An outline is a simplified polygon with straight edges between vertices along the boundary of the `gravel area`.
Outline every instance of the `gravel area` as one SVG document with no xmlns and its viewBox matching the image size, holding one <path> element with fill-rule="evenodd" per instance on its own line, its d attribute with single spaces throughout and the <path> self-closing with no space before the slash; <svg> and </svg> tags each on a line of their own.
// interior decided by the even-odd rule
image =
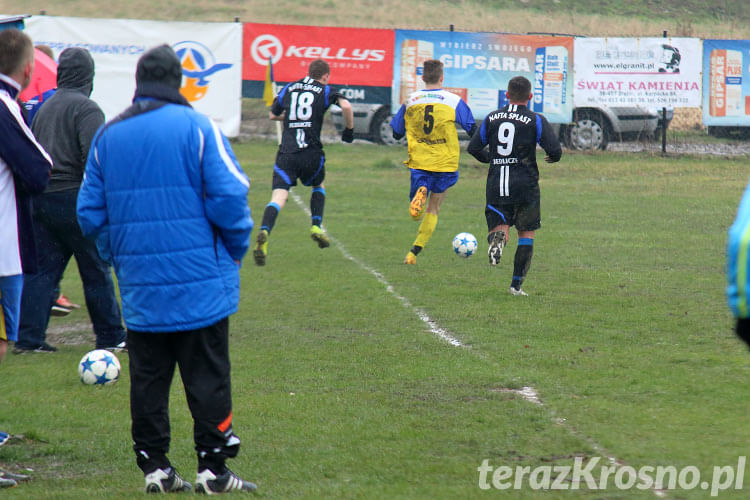
<svg viewBox="0 0 750 500">
<path fill-rule="evenodd" d="M 750 154 L 750 142 L 744 141 L 738 141 L 735 143 L 681 143 L 671 144 L 667 143 L 666 148 L 667 154 L 672 154 L 676 155 L 685 154 L 710 155 L 721 156 L 740 156 Z M 662 142 L 619 142 L 609 144 L 607 150 L 621 152 L 648 152 L 661 153 L 662 149 Z"/>
<path fill-rule="evenodd" d="M 667 154 L 675 155 L 688 154 L 724 156 L 737 156 L 750 155 L 750 141 L 737 140 L 724 143 L 667 143 Z M 274 123 L 264 117 L 262 118 L 243 119 L 238 142 L 246 142 L 254 139 L 269 140 L 276 140 L 277 136 Z M 661 141 L 626 141 L 622 142 L 610 142 L 607 148 L 608 151 L 623 152 L 642 152 L 661 153 Z M 325 144 L 336 143 L 340 142 L 340 137 L 328 120 L 326 120 L 321 135 L 321 141 Z M 467 141 L 461 141 L 464 148 Z M 356 142 L 369 142 L 357 140 Z"/>
</svg>

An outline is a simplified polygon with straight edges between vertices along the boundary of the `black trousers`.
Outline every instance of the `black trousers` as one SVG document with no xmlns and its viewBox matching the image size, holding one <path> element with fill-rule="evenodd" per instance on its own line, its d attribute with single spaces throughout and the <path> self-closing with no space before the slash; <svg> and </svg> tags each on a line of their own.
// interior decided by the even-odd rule
<svg viewBox="0 0 750 500">
<path fill-rule="evenodd" d="M 195 448 L 198 455 L 198 470 L 210 469 L 217 474 L 223 473 L 225 459 L 236 456 L 239 450 L 239 440 L 232 432 L 232 410 L 228 340 L 228 317 L 213 325 L 195 330 L 166 333 L 128 331 L 127 341 L 131 384 L 130 396 L 132 424 L 132 436 L 138 465 L 145 474 L 171 466 L 167 456 L 170 442 L 169 395 L 175 366 L 179 367 L 188 403 L 193 418 Z"/>
</svg>

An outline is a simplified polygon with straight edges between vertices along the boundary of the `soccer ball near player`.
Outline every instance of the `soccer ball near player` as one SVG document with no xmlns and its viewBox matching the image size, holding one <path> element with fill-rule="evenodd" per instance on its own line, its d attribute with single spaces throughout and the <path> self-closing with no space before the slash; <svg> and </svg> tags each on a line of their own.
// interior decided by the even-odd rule
<svg viewBox="0 0 750 500">
<path fill-rule="evenodd" d="M 463 232 L 458 234 L 454 237 L 452 246 L 455 254 L 461 257 L 467 258 L 473 255 L 477 251 L 478 245 L 477 239 L 471 233 Z"/>
<path fill-rule="evenodd" d="M 98 349 L 89 352 L 82 358 L 78 366 L 78 372 L 81 382 L 88 385 L 107 385 L 115 383 L 119 378 L 121 367 L 120 363 L 116 356 L 110 351 L 103 349 Z"/>
</svg>

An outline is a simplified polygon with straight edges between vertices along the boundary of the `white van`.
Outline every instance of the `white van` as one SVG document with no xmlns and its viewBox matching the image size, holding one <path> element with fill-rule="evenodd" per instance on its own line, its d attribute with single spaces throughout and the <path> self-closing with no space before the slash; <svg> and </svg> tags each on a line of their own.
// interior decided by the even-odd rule
<svg viewBox="0 0 750 500">
<path fill-rule="evenodd" d="M 551 124 L 558 129 L 561 142 L 570 149 L 579 150 L 604 150 L 611 141 L 651 139 L 660 134 L 660 130 L 662 114 L 660 110 L 654 110 L 638 107 L 593 107 L 591 108 L 576 108 L 573 112 L 573 122 L 564 125 Z M 352 103 L 354 114 L 354 137 L 385 145 L 405 144 L 405 139 L 398 141 L 394 139 L 389 125 L 392 115 L 389 107 L 379 104 Z M 343 119 L 340 108 L 332 106 L 330 111 L 333 123 L 338 131 L 343 130 Z M 668 126 L 674 111 L 668 108 L 666 125 Z M 465 135 L 460 128 L 459 133 Z"/>
</svg>

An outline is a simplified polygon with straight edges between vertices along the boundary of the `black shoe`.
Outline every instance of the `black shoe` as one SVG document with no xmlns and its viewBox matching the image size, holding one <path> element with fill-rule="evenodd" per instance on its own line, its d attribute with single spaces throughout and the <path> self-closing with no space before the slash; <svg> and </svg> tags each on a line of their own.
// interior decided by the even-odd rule
<svg viewBox="0 0 750 500">
<path fill-rule="evenodd" d="M 253 251 L 253 255 L 256 265 L 260 266 L 264 266 L 267 254 L 267 251 L 269 235 L 268 230 L 262 229 L 258 234 L 256 239 L 256 243 Z"/>
<path fill-rule="evenodd" d="M 16 344 L 13 349 L 13 354 L 22 354 L 36 352 L 42 353 L 46 353 L 57 352 L 58 350 L 57 348 L 45 342 L 44 341 L 41 345 L 35 348 L 26 348 L 19 346 Z"/>
<path fill-rule="evenodd" d="M 243 480 L 227 468 L 224 473 L 217 476 L 208 468 L 197 474 L 195 485 L 195 489 L 196 493 L 211 494 L 227 492 L 235 490 L 253 492 L 257 490 L 257 484 Z"/>
<path fill-rule="evenodd" d="M 145 476 L 145 491 L 148 493 L 158 493 L 181 492 L 190 491 L 192 488 L 190 484 L 182 479 L 176 471 L 170 466 L 165 469 L 158 469 L 146 475 Z"/>
</svg>

